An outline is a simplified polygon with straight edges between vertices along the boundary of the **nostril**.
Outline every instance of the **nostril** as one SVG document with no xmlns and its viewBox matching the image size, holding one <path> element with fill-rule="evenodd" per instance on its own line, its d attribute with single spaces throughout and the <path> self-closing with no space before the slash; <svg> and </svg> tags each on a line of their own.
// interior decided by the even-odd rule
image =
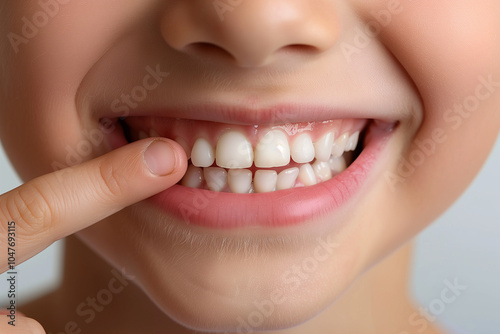
<svg viewBox="0 0 500 334">
<path fill-rule="evenodd" d="M 184 52 L 191 55 L 199 58 L 212 59 L 218 59 L 228 61 L 237 61 L 241 65 L 245 63 L 243 56 L 239 56 L 216 44 L 208 42 L 194 42 L 184 47 Z M 316 53 L 320 50 L 314 46 L 306 44 L 291 44 L 280 48 L 277 52 L 300 55 L 311 55 Z M 259 60 L 250 59 L 246 62 L 250 64 L 259 63 Z"/>
<path fill-rule="evenodd" d="M 283 47 L 278 51 L 282 51 L 294 54 L 299 54 L 310 55 L 318 52 L 319 50 L 318 48 L 311 45 L 303 44 L 292 44 Z"/>
<path fill-rule="evenodd" d="M 285 47 L 283 48 L 288 49 L 293 51 L 302 52 L 314 52 L 318 51 L 318 48 L 315 47 L 310 45 L 302 44 L 293 44 Z"/>
<path fill-rule="evenodd" d="M 234 59 L 233 55 L 232 55 L 227 51 L 223 48 L 215 44 L 207 42 L 197 42 L 189 44 L 185 48 L 185 52 L 192 55 L 200 57 L 212 57 L 227 58 Z"/>
</svg>

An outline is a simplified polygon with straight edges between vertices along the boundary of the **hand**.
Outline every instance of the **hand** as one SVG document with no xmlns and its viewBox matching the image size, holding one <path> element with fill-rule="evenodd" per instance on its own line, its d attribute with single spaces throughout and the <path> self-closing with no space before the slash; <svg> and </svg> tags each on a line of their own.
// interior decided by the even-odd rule
<svg viewBox="0 0 500 334">
<path fill-rule="evenodd" d="M 176 143 L 170 140 L 157 138 L 138 141 L 121 148 L 88 162 L 36 178 L 19 187 L 0 196 L 0 256 L 1 273 L 11 270 L 9 262 L 14 260 L 16 266 L 40 252 L 54 242 L 89 226 L 107 217 L 132 204 L 147 198 L 168 188 L 177 183 L 185 173 L 187 166 L 187 160 L 183 149 Z M 0 333 L 21 329 L 8 325 L 8 318 L 4 314 L 0 323 Z M 40 327 L 38 333 L 43 333 L 40 325 L 30 319 L 17 318 L 15 323 L 21 325 L 17 320 L 23 320 L 26 326 Z"/>
</svg>

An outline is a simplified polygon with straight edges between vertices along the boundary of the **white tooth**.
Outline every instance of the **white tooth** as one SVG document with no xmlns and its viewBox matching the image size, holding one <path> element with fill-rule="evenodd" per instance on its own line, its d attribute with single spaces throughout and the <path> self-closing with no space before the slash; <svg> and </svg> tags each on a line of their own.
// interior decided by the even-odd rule
<svg viewBox="0 0 500 334">
<path fill-rule="evenodd" d="M 250 192 L 252 183 L 252 172 L 247 169 L 232 169 L 228 171 L 228 184 L 231 192 L 241 194 Z"/>
<path fill-rule="evenodd" d="M 201 185 L 203 181 L 203 170 L 200 168 L 190 165 L 187 171 L 182 180 L 181 184 L 187 187 L 194 188 L 199 188 Z"/>
<path fill-rule="evenodd" d="M 336 175 L 346 170 L 347 166 L 345 159 L 342 155 L 341 157 L 331 157 L 331 159 L 329 161 L 329 165 L 333 175 Z"/>
<path fill-rule="evenodd" d="M 140 131 L 139 134 L 139 138 L 140 140 L 148 138 L 148 134 L 145 132 L 144 131 Z"/>
<path fill-rule="evenodd" d="M 213 191 L 220 192 L 226 187 L 227 183 L 227 172 L 225 169 L 216 167 L 211 167 L 207 168 L 204 168 L 204 177 L 206 181 L 208 188 Z"/>
<path fill-rule="evenodd" d="M 256 170 L 254 178 L 254 188 L 255 192 L 260 193 L 273 192 L 276 188 L 278 176 L 276 171 L 270 170 Z"/>
<path fill-rule="evenodd" d="M 261 168 L 267 168 L 284 166 L 290 163 L 290 149 L 287 136 L 281 130 L 271 130 L 259 140 L 255 150 L 255 166 Z"/>
<path fill-rule="evenodd" d="M 159 133 L 153 129 L 150 129 L 149 133 L 150 137 L 160 137 Z"/>
<path fill-rule="evenodd" d="M 360 134 L 358 130 L 357 132 L 356 132 L 350 136 L 347 142 L 346 146 L 344 150 L 347 151 L 354 151 L 356 148 L 358 144 L 359 136 Z"/>
<path fill-rule="evenodd" d="M 191 153 L 191 160 L 192 164 L 198 167 L 211 167 L 215 160 L 215 155 L 214 150 L 212 146 L 206 139 L 202 138 L 198 138 L 193 146 Z"/>
<path fill-rule="evenodd" d="M 253 152 L 252 145 L 242 133 L 234 131 L 231 131 L 224 134 L 219 138 L 216 149 L 216 164 L 221 167 L 228 168 L 248 168 L 252 166 L 253 162 Z"/>
<path fill-rule="evenodd" d="M 324 162 L 328 161 L 331 155 L 331 153 L 334 141 L 334 133 L 332 132 L 328 132 L 323 136 L 316 142 L 314 143 L 315 155 L 316 159 Z"/>
<path fill-rule="evenodd" d="M 314 185 L 317 183 L 315 174 L 313 169 L 311 165 L 309 164 L 305 164 L 300 167 L 299 172 L 298 178 L 300 182 L 301 182 L 306 186 Z"/>
<path fill-rule="evenodd" d="M 344 153 L 345 147 L 349 138 L 349 133 L 345 133 L 340 136 L 334 140 L 334 144 L 333 145 L 331 154 L 336 157 L 340 157 Z"/>
<path fill-rule="evenodd" d="M 328 162 L 319 161 L 315 161 L 312 167 L 316 176 L 316 178 L 320 181 L 325 181 L 329 180 L 333 177 L 332 172 L 330 168 L 330 166 Z"/>
<path fill-rule="evenodd" d="M 189 147 L 188 143 L 184 138 L 180 137 L 176 137 L 175 140 L 184 150 L 186 154 L 188 160 L 189 158 L 190 160 L 190 155 L 191 151 Z"/>
<path fill-rule="evenodd" d="M 284 170 L 278 174 L 276 189 L 279 190 L 290 189 L 294 187 L 295 185 L 296 180 L 299 174 L 299 168 L 295 167 Z"/>
<path fill-rule="evenodd" d="M 291 155 L 293 160 L 297 163 L 306 163 L 311 162 L 314 158 L 315 154 L 315 150 L 311 138 L 308 134 L 301 134 L 295 138 L 291 146 Z"/>
</svg>

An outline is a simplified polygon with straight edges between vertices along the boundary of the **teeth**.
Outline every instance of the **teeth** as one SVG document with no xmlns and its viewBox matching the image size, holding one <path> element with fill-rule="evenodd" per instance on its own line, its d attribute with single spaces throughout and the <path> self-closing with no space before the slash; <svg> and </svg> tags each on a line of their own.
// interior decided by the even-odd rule
<svg viewBox="0 0 500 334">
<path fill-rule="evenodd" d="M 192 188 L 205 188 L 216 192 L 227 191 L 244 194 L 253 193 L 263 193 L 294 188 L 298 182 L 297 186 L 310 186 L 328 180 L 347 169 L 347 160 L 351 161 L 352 154 L 347 152 L 356 150 L 359 142 L 360 132 L 356 131 L 351 136 L 347 131 L 336 139 L 333 132 L 327 132 L 314 143 L 309 133 L 300 133 L 294 135 L 293 142 L 289 144 L 287 135 L 280 130 L 270 130 L 260 139 L 254 150 L 249 139 L 241 132 L 232 130 L 225 133 L 220 137 L 215 148 L 206 138 L 198 137 L 191 148 L 186 140 L 180 136 L 174 139 L 182 146 L 191 162 L 186 173 L 180 183 L 184 186 Z M 283 170 L 279 173 L 274 170 L 256 169 L 254 173 L 249 168 L 254 165 L 258 168 L 275 168 L 289 165 L 292 159 L 296 163 L 301 165 Z M 161 137 L 153 128 L 146 131 L 140 131 L 136 132 L 139 139 L 151 137 Z M 215 162 L 218 167 L 211 167 Z"/>
<path fill-rule="evenodd" d="M 299 168 L 295 167 L 293 168 L 287 169 L 279 173 L 277 180 L 276 190 L 280 190 L 289 189 L 293 188 L 295 186 L 296 180 L 299 174 Z"/>
<path fill-rule="evenodd" d="M 222 191 L 226 187 L 227 183 L 227 172 L 225 169 L 216 167 L 210 167 L 208 168 L 204 168 L 204 177 L 206 181 L 208 188 L 213 191 L 218 192 Z"/>
<path fill-rule="evenodd" d="M 319 161 L 315 161 L 315 162 L 312 166 L 314 173 L 316 177 L 319 181 L 325 181 L 329 180 L 333 177 L 332 172 L 330 166 L 328 162 Z"/>
<path fill-rule="evenodd" d="M 307 134 L 301 134 L 295 139 L 291 147 L 291 153 L 293 161 L 297 163 L 306 163 L 310 162 L 314 159 L 315 153 L 315 149 L 310 136 Z"/>
<path fill-rule="evenodd" d="M 228 168 L 248 168 L 252 166 L 253 162 L 253 150 L 251 144 L 243 134 L 235 131 L 230 131 L 221 136 L 217 144 L 216 153 L 216 163 L 219 167 Z"/>
<path fill-rule="evenodd" d="M 187 171 L 182 180 L 181 184 L 187 187 L 194 188 L 198 188 L 202 185 L 203 179 L 203 170 L 200 168 L 190 165 Z"/>
<path fill-rule="evenodd" d="M 347 144 L 349 137 L 349 133 L 345 133 L 338 138 L 334 140 L 334 143 L 332 149 L 331 154 L 336 157 L 340 157 L 344 153 L 346 144 Z"/>
<path fill-rule="evenodd" d="M 305 186 L 309 186 L 314 185 L 317 183 L 315 174 L 313 169 L 311 165 L 309 164 L 305 164 L 300 167 L 299 172 L 298 178 L 300 182 L 302 182 Z"/>
<path fill-rule="evenodd" d="M 228 173 L 228 183 L 230 190 L 234 193 L 239 193 L 241 194 L 250 192 L 252 184 L 252 172 L 247 169 L 231 169 Z"/>
<path fill-rule="evenodd" d="M 259 170 L 255 172 L 254 181 L 254 188 L 255 192 L 260 193 L 273 192 L 276 188 L 278 176 L 276 171 L 268 170 Z"/>
<path fill-rule="evenodd" d="M 230 131 L 221 136 L 215 150 L 208 140 L 204 138 L 198 138 L 191 149 L 187 141 L 181 137 L 176 137 L 175 141 L 181 145 L 194 166 L 201 167 L 210 167 L 215 162 L 219 167 L 231 169 L 250 168 L 254 163 L 257 168 L 270 168 L 286 166 L 292 161 L 300 164 L 309 163 L 316 159 L 316 161 L 328 162 L 331 156 L 340 157 L 346 152 L 353 151 L 357 148 L 361 132 L 357 131 L 351 135 L 347 132 L 335 139 L 333 132 L 327 132 L 320 139 L 313 143 L 309 134 L 305 133 L 297 135 L 289 146 L 287 135 L 279 130 L 272 130 L 262 137 L 254 150 L 249 140 L 241 133 L 237 131 Z M 140 140 L 150 137 L 160 137 L 159 133 L 150 128 L 149 134 L 144 131 L 139 131 L 138 136 Z"/>
<path fill-rule="evenodd" d="M 207 140 L 203 138 L 199 138 L 195 143 L 191 152 L 191 161 L 194 166 L 201 167 L 211 167 L 215 160 L 215 155 L 214 150 L 211 144 Z"/>
<path fill-rule="evenodd" d="M 357 132 L 356 132 L 350 136 L 347 142 L 346 146 L 344 150 L 347 152 L 348 151 L 354 151 L 356 148 L 358 144 L 359 136 L 360 134 L 358 130 Z"/>
<path fill-rule="evenodd" d="M 334 136 L 333 132 L 328 132 L 316 142 L 314 144 L 315 156 L 317 160 L 322 161 L 328 161 L 331 155 L 332 150 L 334 141 Z"/>
<path fill-rule="evenodd" d="M 347 165 L 344 157 L 332 157 L 328 162 L 333 175 L 336 175 L 342 172 L 347 169 Z"/>
<path fill-rule="evenodd" d="M 261 168 L 265 168 L 285 166 L 290 163 L 290 150 L 287 137 L 281 130 L 274 130 L 269 132 L 261 138 L 255 150 L 255 166 Z"/>
</svg>

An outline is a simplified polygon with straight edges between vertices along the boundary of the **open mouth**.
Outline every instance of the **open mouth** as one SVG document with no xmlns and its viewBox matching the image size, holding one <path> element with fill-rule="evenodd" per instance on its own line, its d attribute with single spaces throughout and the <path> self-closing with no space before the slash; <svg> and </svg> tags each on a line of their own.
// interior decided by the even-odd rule
<svg viewBox="0 0 500 334">
<path fill-rule="evenodd" d="M 329 180 L 341 173 L 353 162 L 362 150 L 363 137 L 371 121 L 365 120 L 348 119 L 319 122 L 291 123 L 273 126 L 242 126 L 211 122 L 151 117 L 131 117 L 120 120 L 126 140 L 130 142 L 151 137 L 165 137 L 173 139 L 183 146 L 189 161 L 189 166 L 186 174 L 179 184 L 187 187 L 222 192 L 228 192 L 241 194 L 262 193 L 315 185 Z"/>
<path fill-rule="evenodd" d="M 152 197 L 148 201 L 168 213 L 177 217 L 183 222 L 211 228 L 235 228 L 253 226 L 279 227 L 296 225 L 330 213 L 340 207 L 365 185 L 368 178 L 377 179 L 381 171 L 373 173 L 388 139 L 398 123 L 380 120 L 347 118 L 323 121 L 288 123 L 272 123 L 268 125 L 248 125 L 249 121 L 231 123 L 158 116 L 141 116 L 137 115 L 116 120 L 121 126 L 112 134 L 111 146 L 117 148 L 131 142 L 150 137 L 163 137 L 173 139 L 183 147 L 189 160 L 188 169 L 182 180 L 176 185 Z"/>
</svg>

